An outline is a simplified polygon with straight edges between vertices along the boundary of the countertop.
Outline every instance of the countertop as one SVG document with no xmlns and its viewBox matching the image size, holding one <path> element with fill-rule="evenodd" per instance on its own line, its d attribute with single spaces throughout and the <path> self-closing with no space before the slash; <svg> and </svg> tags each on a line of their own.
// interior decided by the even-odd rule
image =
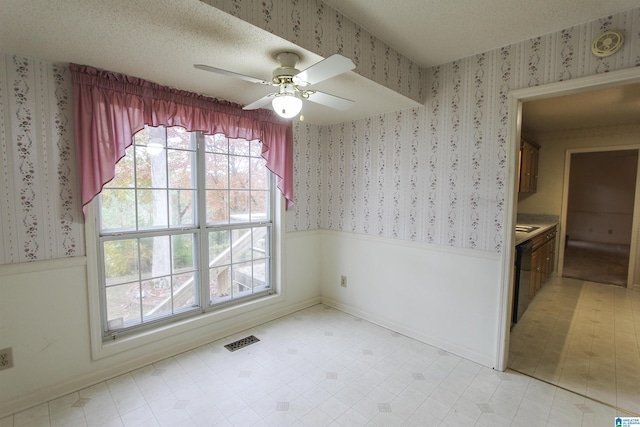
<svg viewBox="0 0 640 427">
<path fill-rule="evenodd" d="M 519 223 L 516 225 L 523 226 L 536 226 L 540 228 L 531 232 L 515 232 L 515 244 L 516 246 L 530 239 L 547 231 L 558 224 L 554 222 L 552 223 Z"/>
</svg>

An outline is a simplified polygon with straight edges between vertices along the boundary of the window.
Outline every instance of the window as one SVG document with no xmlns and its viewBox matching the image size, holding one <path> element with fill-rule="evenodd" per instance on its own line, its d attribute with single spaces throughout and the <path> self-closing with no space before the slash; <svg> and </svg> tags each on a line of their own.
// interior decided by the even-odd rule
<svg viewBox="0 0 640 427">
<path fill-rule="evenodd" d="M 273 188 L 271 176 L 261 155 L 261 142 L 186 131 L 179 127 L 146 127 L 135 135 L 133 142 L 117 165 L 115 178 L 104 187 L 99 199 L 97 222 L 98 263 L 104 338 L 199 314 L 236 301 L 269 294 L 272 288 L 272 225 Z"/>
</svg>

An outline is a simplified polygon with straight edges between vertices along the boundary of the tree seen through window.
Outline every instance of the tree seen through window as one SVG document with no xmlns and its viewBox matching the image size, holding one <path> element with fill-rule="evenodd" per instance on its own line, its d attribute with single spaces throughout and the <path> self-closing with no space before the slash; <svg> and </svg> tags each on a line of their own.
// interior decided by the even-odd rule
<svg viewBox="0 0 640 427">
<path fill-rule="evenodd" d="M 147 127 L 135 135 L 133 142 L 117 165 L 115 178 L 105 186 L 100 198 L 99 236 L 102 265 L 103 308 L 106 334 L 162 319 L 205 311 L 219 304 L 270 290 L 272 178 L 261 156 L 261 142 L 227 138 L 223 135 L 205 135 L 180 128 Z"/>
</svg>

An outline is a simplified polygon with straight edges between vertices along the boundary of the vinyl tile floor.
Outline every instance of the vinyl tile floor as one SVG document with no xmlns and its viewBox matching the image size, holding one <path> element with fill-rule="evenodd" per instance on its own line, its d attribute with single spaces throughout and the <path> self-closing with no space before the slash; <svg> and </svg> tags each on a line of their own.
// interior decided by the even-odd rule
<svg viewBox="0 0 640 427">
<path fill-rule="evenodd" d="M 622 287 L 568 278 L 557 278 L 552 279 L 538 292 L 519 322 L 513 327 L 510 340 L 509 368 L 521 372 L 636 414 L 640 414 L 640 292 Z"/>
<path fill-rule="evenodd" d="M 217 341 L 155 363 L 7 417 L 0 420 L 0 427 L 35 426 L 383 426 L 544 426 L 555 427 L 578 426 L 614 426 L 614 417 L 626 414 L 611 407 L 513 371 L 499 372 L 391 331 L 324 305 L 316 305 L 223 340 Z M 224 345 L 248 335 L 255 335 L 260 341 L 233 352 L 226 350 Z"/>
</svg>

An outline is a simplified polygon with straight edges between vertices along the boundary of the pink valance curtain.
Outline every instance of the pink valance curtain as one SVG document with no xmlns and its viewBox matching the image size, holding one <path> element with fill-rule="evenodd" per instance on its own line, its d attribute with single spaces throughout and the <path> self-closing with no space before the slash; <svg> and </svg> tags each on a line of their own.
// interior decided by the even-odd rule
<svg viewBox="0 0 640 427">
<path fill-rule="evenodd" d="M 268 169 L 278 176 L 278 187 L 287 200 L 287 209 L 293 204 L 293 135 L 292 124 L 281 119 L 268 110 L 258 110 L 244 111 L 240 105 L 166 87 L 141 79 L 77 64 L 70 64 L 74 91 L 76 145 L 79 163 L 83 207 L 99 194 L 105 184 L 114 178 L 116 164 L 125 154 L 125 149 L 132 144 L 133 135 L 146 126 L 181 126 L 190 131 L 202 131 L 206 134 L 223 134 L 230 138 L 259 139 L 262 144 L 262 154 Z"/>
</svg>

